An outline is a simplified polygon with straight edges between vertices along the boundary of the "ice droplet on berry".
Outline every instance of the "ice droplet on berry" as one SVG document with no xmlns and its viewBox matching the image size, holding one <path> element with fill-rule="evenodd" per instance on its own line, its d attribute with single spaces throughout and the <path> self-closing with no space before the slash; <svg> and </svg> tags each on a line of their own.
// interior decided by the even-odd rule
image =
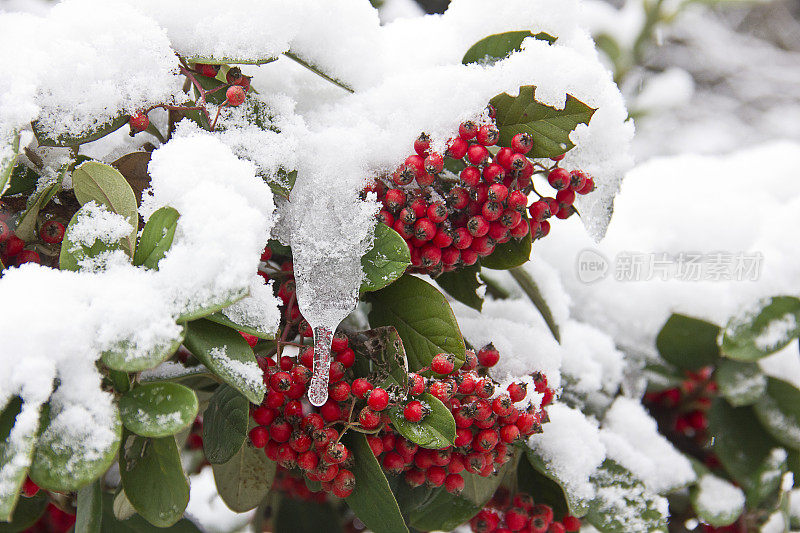
<svg viewBox="0 0 800 533">
<path fill-rule="evenodd" d="M 331 360 L 331 348 L 333 336 L 333 330 L 326 326 L 318 326 L 313 328 L 314 345 L 313 366 L 313 374 L 308 392 L 308 398 L 311 404 L 318 407 L 323 405 L 328 400 L 328 389 L 329 375 Z"/>
</svg>

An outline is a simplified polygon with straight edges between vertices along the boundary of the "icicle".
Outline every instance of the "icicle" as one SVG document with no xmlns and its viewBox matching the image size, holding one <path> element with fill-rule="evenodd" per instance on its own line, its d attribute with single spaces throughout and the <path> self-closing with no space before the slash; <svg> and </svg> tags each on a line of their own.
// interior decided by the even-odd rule
<svg viewBox="0 0 800 533">
<path fill-rule="evenodd" d="M 313 374 L 308 392 L 308 397 L 311 404 L 315 406 L 321 406 L 328 400 L 328 392 L 329 374 L 331 362 L 331 349 L 333 334 L 332 328 L 325 326 L 318 326 L 313 328 L 314 345 L 313 366 Z"/>
</svg>

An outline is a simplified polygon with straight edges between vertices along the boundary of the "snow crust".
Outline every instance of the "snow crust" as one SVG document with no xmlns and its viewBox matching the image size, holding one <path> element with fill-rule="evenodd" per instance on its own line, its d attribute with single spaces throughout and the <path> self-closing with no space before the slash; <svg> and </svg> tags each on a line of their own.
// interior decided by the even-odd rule
<svg viewBox="0 0 800 533">
<path fill-rule="evenodd" d="M 711 474 L 706 474 L 701 476 L 698 482 L 698 495 L 696 501 L 696 505 L 706 513 L 716 516 L 738 516 L 745 504 L 745 497 L 743 491 L 729 482 Z"/>
</svg>

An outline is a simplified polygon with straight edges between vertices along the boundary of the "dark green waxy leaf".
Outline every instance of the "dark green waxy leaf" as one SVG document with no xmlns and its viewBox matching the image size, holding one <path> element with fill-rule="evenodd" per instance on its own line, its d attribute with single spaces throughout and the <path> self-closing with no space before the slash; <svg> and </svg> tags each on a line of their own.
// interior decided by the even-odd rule
<svg viewBox="0 0 800 533">
<path fill-rule="evenodd" d="M 266 496 L 270 489 L 276 472 L 277 464 L 266 457 L 264 450 L 252 447 L 249 443 L 245 443 L 227 463 L 212 465 L 216 487 L 221 498 L 231 510 L 238 512 L 244 512 L 257 507 Z"/>
<path fill-rule="evenodd" d="M 566 495 L 563 488 L 554 480 L 538 471 L 531 464 L 527 458 L 521 460 L 517 472 L 517 486 L 519 491 L 528 493 L 536 496 L 537 503 L 542 503 L 550 506 L 553 510 L 556 516 L 562 516 L 568 514 L 573 514 L 570 510 L 568 506 Z"/>
<path fill-rule="evenodd" d="M 11 138 L 10 147 L 10 155 L 0 160 L 0 196 L 2 196 L 6 191 L 15 168 L 16 161 L 19 151 L 19 146 L 20 136 L 19 132 L 14 132 Z"/>
<path fill-rule="evenodd" d="M 480 268 L 477 264 L 472 266 L 450 272 L 444 272 L 435 278 L 436 283 L 452 297 L 456 300 L 478 311 L 481 311 L 484 299 L 477 292 L 479 288 L 483 287 L 483 283 L 477 278 Z"/>
<path fill-rule="evenodd" d="M 462 60 L 462 64 L 476 63 L 489 65 L 505 58 L 515 51 L 520 51 L 523 40 L 529 37 L 547 41 L 550 45 L 557 39 L 543 32 L 534 35 L 531 31 L 514 31 L 491 35 L 482 39 L 476 43 L 467 51 Z"/>
<path fill-rule="evenodd" d="M 258 366 L 252 349 L 237 331 L 204 319 L 200 319 L 187 324 L 187 332 L 184 344 L 201 362 L 223 381 L 240 392 L 254 404 L 260 404 L 263 400 L 266 388 L 263 382 L 262 374 Z"/>
<path fill-rule="evenodd" d="M 634 531 L 667 531 L 667 517 L 660 512 L 661 503 L 666 504 L 663 498 L 645 488 L 642 482 L 629 471 L 612 460 L 606 459 L 591 479 L 596 491 L 596 498 L 592 501 L 586 518 L 595 527 L 604 533 L 628 533 Z"/>
<path fill-rule="evenodd" d="M 780 443 L 791 448 L 800 450 L 800 391 L 788 382 L 773 378 L 768 378 L 766 389 L 766 394 L 762 394 L 754 406 L 754 412 L 766 430 Z"/>
<path fill-rule="evenodd" d="M 95 161 L 91 161 L 80 164 L 72 173 L 72 181 L 75 195 L 82 206 L 91 200 L 100 205 L 104 205 L 107 209 L 124 217 L 131 225 L 133 229 L 130 235 L 123 239 L 124 249 L 133 258 L 136 242 L 136 237 L 138 225 L 138 208 L 135 195 L 130 185 L 118 170 L 108 165 Z"/>
<path fill-rule="evenodd" d="M 227 295 L 210 302 L 195 303 L 193 302 L 188 303 L 176 320 L 179 323 L 184 323 L 196 320 L 218 312 L 246 297 L 249 292 L 248 288 L 232 292 Z"/>
<path fill-rule="evenodd" d="M 127 519 L 121 520 L 116 517 L 113 509 L 114 505 L 114 496 L 108 492 L 103 495 L 103 509 L 101 533 L 201 533 L 201 530 L 185 517 L 181 519 L 171 526 L 167 527 L 156 527 L 148 522 L 138 514 L 134 514 Z"/>
<path fill-rule="evenodd" d="M 382 290 L 372 293 L 370 299 L 372 306 L 369 316 L 370 323 L 373 327 L 384 326 L 393 326 L 401 336 L 411 370 L 416 370 L 430 365 L 432 358 L 439 353 L 452 353 L 456 359 L 456 369 L 463 365 L 466 349 L 457 321 L 445 297 L 434 287 L 425 281 L 414 276 L 404 275 L 392 284 Z"/>
<path fill-rule="evenodd" d="M 117 130 L 127 124 L 129 120 L 129 115 L 121 115 L 108 122 L 100 125 L 89 130 L 76 135 L 70 134 L 62 134 L 54 137 L 50 132 L 45 131 L 37 121 L 32 122 L 33 131 L 40 145 L 44 146 L 59 147 L 72 147 L 91 142 L 99 139 Z"/>
<path fill-rule="evenodd" d="M 746 493 L 751 493 L 759 484 L 759 472 L 768 461 L 770 454 L 780 445 L 761 429 L 761 424 L 750 407 L 732 407 L 724 399 L 716 399 L 708 413 L 709 432 L 714 436 L 712 449 L 730 476 L 742 486 Z"/>
<path fill-rule="evenodd" d="M 341 517 L 333 508 L 330 503 L 318 503 L 285 497 L 280 500 L 274 523 L 274 533 L 342 533 Z"/>
<path fill-rule="evenodd" d="M 63 180 L 68 172 L 68 168 L 66 165 L 62 167 L 56 180 L 33 194 L 29 197 L 26 209 L 22 215 L 15 231 L 18 236 L 25 241 L 29 241 L 36 238 L 36 227 L 39 217 L 40 210 L 46 206 L 50 201 L 61 189 Z"/>
<path fill-rule="evenodd" d="M 296 181 L 297 175 L 297 170 L 288 171 L 288 172 L 280 168 L 277 173 L 277 179 L 271 179 L 268 183 L 273 193 L 274 194 L 282 197 L 288 199 Z M 261 121 L 255 120 L 256 124 Z"/>
<path fill-rule="evenodd" d="M 330 82 L 351 93 L 355 92 L 349 85 L 324 72 L 322 69 L 311 63 L 303 59 L 291 51 L 286 51 L 284 55 L 317 75 Z"/>
<path fill-rule="evenodd" d="M 183 471 L 176 441 L 172 436 L 159 438 L 148 438 L 135 435 L 126 432 L 119 456 L 119 467 L 123 488 L 131 504 L 142 517 L 155 526 L 164 527 L 173 525 L 181 518 L 189 500 L 189 483 Z"/>
<path fill-rule="evenodd" d="M 497 245 L 491 255 L 481 258 L 480 263 L 482 267 L 498 270 L 506 270 L 521 266 L 529 260 L 530 256 L 532 243 L 530 233 L 518 240 L 514 238 L 505 243 Z"/>
<path fill-rule="evenodd" d="M 90 483 L 102 475 L 112 464 L 119 448 L 122 431 L 122 424 L 115 404 L 109 421 L 104 421 L 89 419 L 85 420 L 85 424 L 95 426 L 103 422 L 109 423 L 103 432 L 111 437 L 101 449 L 98 442 L 91 443 L 91 454 L 86 447 L 86 442 L 73 435 L 65 435 L 56 427 L 52 427 L 52 421 L 57 419 L 59 413 L 50 408 L 48 415 L 42 417 L 45 421 L 36 446 L 34 457 L 29 473 L 32 480 L 41 487 L 50 490 L 67 492 L 78 489 Z M 99 428 L 92 427 L 92 432 L 98 432 Z"/>
<path fill-rule="evenodd" d="M 416 423 L 407 421 L 403 415 L 403 406 L 396 406 L 389 411 L 393 427 L 403 436 L 422 447 L 432 449 L 442 449 L 453 445 L 456 434 L 456 426 L 453 416 L 448 408 L 437 398 L 428 393 L 423 393 L 418 399 L 429 406 L 431 410 L 422 421 Z"/>
<path fill-rule="evenodd" d="M 499 146 L 510 146 L 511 140 L 516 133 L 529 133 L 533 139 L 533 147 L 527 156 L 537 158 L 560 156 L 575 146 L 568 136 L 579 124 L 588 124 L 595 110 L 568 94 L 563 109 L 557 109 L 537 102 L 535 98 L 535 86 L 522 86 L 519 91 L 519 96 L 513 97 L 506 93 L 497 96 L 490 101 L 497 111 L 496 123 L 500 133 Z"/>
<path fill-rule="evenodd" d="M 37 522 L 40 517 L 44 514 L 49 502 L 49 497 L 45 491 L 39 491 L 33 498 L 20 497 L 13 514 L 13 518 L 9 521 L 0 521 L 0 533 L 14 533 L 23 532 Z"/>
<path fill-rule="evenodd" d="M 77 502 L 77 512 L 74 533 L 100 533 L 101 529 L 102 513 L 102 493 L 100 481 L 98 480 L 84 487 L 78 491 Z"/>
<path fill-rule="evenodd" d="M 9 196 L 35 190 L 39 178 L 39 174 L 22 163 L 18 163 L 14 167 L 8 182 L 6 190 L 0 196 L 5 195 Z"/>
<path fill-rule="evenodd" d="M 177 351 L 184 340 L 186 328 L 182 328 L 176 338 L 170 340 L 168 339 L 153 348 L 147 354 L 137 353 L 134 346 L 127 341 L 123 341 L 112 349 L 107 351 L 102 354 L 102 361 L 105 365 L 114 370 L 128 372 L 136 372 L 152 368 L 156 366 L 167 359 Z"/>
<path fill-rule="evenodd" d="M 721 395 L 726 398 L 731 405 L 735 407 L 754 404 L 763 394 L 767 385 L 767 378 L 756 363 L 741 362 L 723 358 L 718 362 L 715 378 Z"/>
<path fill-rule="evenodd" d="M 100 240 L 95 240 L 91 246 L 87 246 L 74 237 L 75 227 L 78 223 L 79 218 L 88 217 L 88 208 L 82 206 L 74 215 L 67 226 L 61 246 L 61 252 L 59 256 L 59 269 L 64 270 L 77 271 L 81 270 L 81 262 L 90 259 L 95 258 L 106 252 L 117 250 L 126 250 L 122 241 L 116 241 L 107 243 Z"/>
<path fill-rule="evenodd" d="M 348 432 L 344 438 L 347 446 L 353 458 L 352 472 L 357 482 L 353 492 L 345 499 L 347 503 L 367 528 L 376 533 L 409 533 L 404 520 L 387 480 L 364 435 L 356 432 Z"/>
<path fill-rule="evenodd" d="M 247 435 L 249 418 L 249 401 L 235 389 L 224 384 L 219 386 L 212 396 L 203 416 L 203 445 L 206 458 L 213 464 L 219 464 L 229 462 L 241 448 L 245 441 Z"/>
<path fill-rule="evenodd" d="M 198 409 L 198 401 L 194 391 L 178 383 L 162 382 L 142 384 L 122 395 L 118 403 L 123 423 L 128 430 L 139 435 L 149 437 L 162 437 L 173 435 L 193 422 L 197 415 Z"/>
<path fill-rule="evenodd" d="M 180 214 L 174 208 L 166 206 L 159 209 L 152 214 L 145 225 L 133 257 L 133 265 L 142 265 L 151 269 L 157 269 L 159 261 L 164 257 L 171 246 Z"/>
<path fill-rule="evenodd" d="M 251 327 L 236 323 L 225 315 L 225 310 L 205 316 L 204 318 L 211 321 L 247 334 L 253 335 L 262 339 L 270 340 L 274 339 L 275 333 L 264 331 Z"/>
<path fill-rule="evenodd" d="M 729 358 L 742 361 L 754 361 L 779 350 L 787 345 L 800 334 L 800 300 L 794 297 L 786 296 L 779 296 L 765 299 L 759 302 L 756 309 L 748 309 L 744 315 L 732 318 L 727 325 L 723 333 L 721 344 L 722 353 Z"/>
<path fill-rule="evenodd" d="M 0 414 L 0 468 L 3 472 L 5 489 L 0 494 L 0 521 L 6 521 L 10 520 L 19 499 L 20 491 L 33 458 L 36 435 L 41 422 L 23 425 L 14 432 L 14 442 L 10 439 L 17 417 L 24 411 L 24 417 L 34 416 L 38 419 L 42 410 L 41 405 L 23 404 L 19 397 L 13 396 Z"/>
<path fill-rule="evenodd" d="M 559 327 L 555 320 L 549 306 L 543 296 L 538 286 L 529 273 L 524 269 L 520 267 L 516 267 L 509 270 L 510 275 L 514 278 L 518 285 L 537 309 L 556 340 L 560 343 L 560 334 Z"/>
<path fill-rule="evenodd" d="M 364 276 L 361 286 L 361 292 L 375 291 L 387 286 L 400 277 L 411 263 L 408 245 L 398 233 L 384 224 L 378 223 L 375 228 L 375 233 L 372 246 L 361 259 L 361 264 Z"/>
<path fill-rule="evenodd" d="M 695 486 L 691 491 L 691 501 L 698 517 L 706 523 L 718 528 L 730 525 L 738 519 L 744 508 L 744 495 L 741 496 L 741 505 L 733 505 L 725 506 L 719 504 L 720 490 L 724 490 L 728 495 L 741 490 L 725 480 L 708 473 L 701 476 Z"/>
<path fill-rule="evenodd" d="M 672 314 L 660 331 L 656 339 L 656 346 L 662 358 L 682 370 L 695 370 L 716 363 L 719 357 L 719 351 L 717 340 L 721 328 L 714 324 L 695 318 L 679 314 Z"/>
<path fill-rule="evenodd" d="M 435 490 L 430 498 L 409 513 L 409 525 L 418 530 L 427 531 L 439 530 L 450 531 L 469 520 L 483 508 L 498 488 L 507 472 L 516 468 L 517 463 L 516 459 L 512 459 L 502 466 L 496 474 L 484 477 L 466 472 L 461 472 L 465 482 L 465 488 L 460 495 L 454 495 L 449 493 L 441 487 Z"/>
</svg>

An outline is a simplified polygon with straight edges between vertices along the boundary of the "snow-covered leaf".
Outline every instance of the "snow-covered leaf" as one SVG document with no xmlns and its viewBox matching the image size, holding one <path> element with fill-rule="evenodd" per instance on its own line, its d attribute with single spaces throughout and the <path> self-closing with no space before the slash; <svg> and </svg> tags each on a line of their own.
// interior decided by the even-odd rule
<svg viewBox="0 0 800 533">
<path fill-rule="evenodd" d="M 6 190 L 0 196 L 5 195 L 11 196 L 16 194 L 32 192 L 35 188 L 40 177 L 38 173 L 25 165 L 20 163 L 14 166 L 8 182 Z"/>
<path fill-rule="evenodd" d="M 800 449 L 800 391 L 788 382 L 773 378 L 768 378 L 766 389 L 766 394 L 762 394 L 754 406 L 755 414 L 769 433 L 779 442 L 791 448 Z"/>
<path fill-rule="evenodd" d="M 229 461 L 221 464 L 213 464 L 214 480 L 220 497 L 231 510 L 238 512 L 245 512 L 258 506 L 270 490 L 276 470 L 277 464 L 266 457 L 262 449 L 255 448 L 246 442 Z"/>
<path fill-rule="evenodd" d="M 74 533 L 100 533 L 101 529 L 102 513 L 102 490 L 100 480 L 96 480 L 95 482 L 80 489 L 77 495 L 77 509 L 76 520 L 74 528 Z"/>
<path fill-rule="evenodd" d="M 786 346 L 794 338 L 800 335 L 800 299 L 788 296 L 777 296 L 760 301 L 754 309 L 748 309 L 739 316 L 732 318 L 727 325 L 723 333 L 721 344 L 722 353 L 729 358 L 744 361 L 755 361 Z"/>
<path fill-rule="evenodd" d="M 32 240 L 36 238 L 36 227 L 39 217 L 40 210 L 45 207 L 50 200 L 61 190 L 61 184 L 67 171 L 65 166 L 60 172 L 56 180 L 36 192 L 29 197 L 26 209 L 21 216 L 19 222 L 15 231 L 20 238 L 26 241 Z"/>
<path fill-rule="evenodd" d="M 19 151 L 19 146 L 20 136 L 19 132 L 15 132 L 11 137 L 10 146 L 10 153 L 6 154 L 0 161 L 0 197 L 6 190 L 10 183 L 10 179 L 15 167 L 15 165 Z"/>
<path fill-rule="evenodd" d="M 120 444 L 122 427 L 118 409 L 112 404 L 105 420 L 97 418 L 84 419 L 85 428 L 70 428 L 75 434 L 65 434 L 63 427 L 66 422 L 58 419 L 62 412 L 53 407 L 51 402 L 51 407 L 44 418 L 45 422 L 37 443 L 29 474 L 36 484 L 43 488 L 58 491 L 68 491 L 80 488 L 95 480 L 104 473 L 113 462 Z M 74 409 L 74 406 L 61 406 L 63 410 Z M 102 439 L 96 437 L 102 435 Z"/>
<path fill-rule="evenodd" d="M 644 484 L 629 471 L 612 460 L 606 459 L 592 478 L 596 493 L 586 518 L 595 528 L 604 533 L 628 533 L 634 531 L 667 531 L 667 500 L 645 488 Z"/>
<path fill-rule="evenodd" d="M 526 447 L 525 452 L 527 460 L 531 467 L 538 473 L 551 481 L 560 488 L 570 513 L 576 516 L 581 516 L 587 513 L 589 509 L 588 502 L 576 496 L 568 487 L 565 483 L 554 471 L 540 455 L 536 450 Z"/>
<path fill-rule="evenodd" d="M 130 502 L 139 514 L 153 525 L 161 527 L 171 526 L 181 518 L 189 499 L 189 487 L 188 480 L 182 469 L 180 457 L 175 439 L 171 436 L 159 438 L 148 438 L 135 435 L 126 432 L 119 456 L 119 468 L 123 487 Z"/>
<path fill-rule="evenodd" d="M 84 205 L 92 201 L 107 207 L 109 211 L 116 213 L 124 217 L 132 227 L 131 234 L 124 239 L 125 249 L 132 258 L 135 248 L 138 223 L 138 210 L 136 198 L 131 187 L 119 171 L 111 166 L 95 161 L 88 161 L 78 166 L 72 173 L 72 182 L 75 195 L 79 202 Z"/>
<path fill-rule="evenodd" d="M 423 393 L 418 399 L 430 407 L 430 413 L 420 422 L 408 422 L 402 414 L 403 405 L 399 405 L 393 408 L 389 412 L 393 427 L 403 436 L 422 447 L 432 449 L 442 449 L 453 445 L 456 435 L 456 426 L 454 418 L 450 411 L 440 400 L 429 393 Z"/>
<path fill-rule="evenodd" d="M 439 353 L 452 353 L 456 359 L 456 368 L 460 367 L 465 358 L 466 348 L 457 321 L 445 297 L 434 287 L 425 281 L 413 276 L 405 275 L 384 289 L 371 294 L 372 309 L 369 314 L 370 325 L 374 327 L 383 326 L 394 326 L 403 341 L 410 369 L 414 370 L 428 366 L 435 355 Z"/>
<path fill-rule="evenodd" d="M 116 504 L 121 495 L 127 502 L 124 491 L 121 491 L 115 500 L 113 495 L 109 493 L 103 493 L 103 512 L 101 533 L 201 533 L 201 530 L 191 521 L 187 518 L 183 518 L 171 526 L 164 528 L 152 525 L 139 515 L 135 513 L 132 507 L 130 509 L 131 515 L 123 519 L 116 516 L 115 513 Z M 130 506 L 129 502 L 125 505 Z"/>
<path fill-rule="evenodd" d="M 496 96 L 490 101 L 497 111 L 496 124 L 500 132 L 499 146 L 510 146 L 511 140 L 516 133 L 529 133 L 533 139 L 533 147 L 527 156 L 538 158 L 558 156 L 575 147 L 568 135 L 580 124 L 588 124 L 595 110 L 568 94 L 563 109 L 558 109 L 539 103 L 535 98 L 535 86 L 522 86 L 519 91 L 519 96 L 513 97 L 506 93 Z"/>
<path fill-rule="evenodd" d="M 514 31 L 490 35 L 473 44 L 465 54 L 461 63 L 466 65 L 471 63 L 488 64 L 492 64 L 507 57 L 515 51 L 520 51 L 523 40 L 529 37 L 546 41 L 551 45 L 557 38 L 543 32 L 534 35 L 531 31 Z"/>
<path fill-rule="evenodd" d="M 253 335 L 262 339 L 271 340 L 275 337 L 274 333 L 262 331 L 262 330 L 236 323 L 223 314 L 223 312 L 215 312 L 204 317 L 205 319 L 238 331 Z"/>
<path fill-rule="evenodd" d="M 59 147 L 72 147 L 97 140 L 119 129 L 128 123 L 129 116 L 124 114 L 118 116 L 109 122 L 102 124 L 76 135 L 64 133 L 54 137 L 48 131 L 41 127 L 39 121 L 33 121 L 32 124 L 33 131 L 40 145 L 44 146 Z"/>
<path fill-rule="evenodd" d="M 151 269 L 158 269 L 158 263 L 164 256 L 171 246 L 180 214 L 174 208 L 166 206 L 159 209 L 152 214 L 145 225 L 133 257 L 133 265 L 142 265 Z"/>
<path fill-rule="evenodd" d="M 239 391 L 254 404 L 261 404 L 266 390 L 261 372 L 251 348 L 237 331 L 204 319 L 200 319 L 187 324 L 187 330 L 185 345 L 200 361 L 226 383 Z"/>
<path fill-rule="evenodd" d="M 400 277 L 411 263 L 408 245 L 398 233 L 384 224 L 378 223 L 375 228 L 375 233 L 372 247 L 361 257 L 361 263 L 364 276 L 361 286 L 361 292 L 376 291 L 385 287 Z"/>
<path fill-rule="evenodd" d="M 237 65 L 241 64 L 246 65 L 262 65 L 278 60 L 274 57 L 256 58 L 251 57 L 249 58 L 240 57 L 222 58 L 196 56 L 188 56 L 184 58 L 192 65 L 197 64 L 221 65 L 225 64 L 230 65 Z"/>
<path fill-rule="evenodd" d="M 725 397 L 732 406 L 737 407 L 754 404 L 763 394 L 767 385 L 767 379 L 757 364 L 736 361 L 728 359 L 722 359 L 718 364 L 715 377 L 721 395 Z"/>
<path fill-rule="evenodd" d="M 205 456 L 211 464 L 227 463 L 241 449 L 247 435 L 249 418 L 249 401 L 235 389 L 226 385 L 222 384 L 214 392 L 203 415 L 203 444 Z"/>
<path fill-rule="evenodd" d="M 520 239 L 513 238 L 505 243 L 496 245 L 492 254 L 486 257 L 480 259 L 481 266 L 491 269 L 500 270 L 506 270 L 521 266 L 530 259 L 532 242 L 530 232 Z"/>
<path fill-rule="evenodd" d="M 537 503 L 542 503 L 550 506 L 553 510 L 555 515 L 558 516 L 569 514 L 575 515 L 580 514 L 580 510 L 574 510 L 570 509 L 567 498 L 566 492 L 562 486 L 551 477 L 542 473 L 539 469 L 534 467 L 529 458 L 532 454 L 532 450 L 527 449 L 525 458 L 520 460 L 519 466 L 517 472 L 517 482 L 518 490 L 529 494 L 536 495 Z"/>
<path fill-rule="evenodd" d="M 92 219 L 97 217 L 103 208 L 98 208 L 96 203 L 91 203 L 82 207 L 74 214 L 67 227 L 61 246 L 61 252 L 59 256 L 59 268 L 63 270 L 78 271 L 82 269 L 82 263 L 89 259 L 98 258 L 103 254 L 117 250 L 125 250 L 125 246 L 121 239 L 112 238 L 110 234 L 106 232 L 99 238 L 86 240 L 84 229 L 86 224 L 93 223 Z M 77 229 L 80 225 L 82 229 Z"/>
<path fill-rule="evenodd" d="M 740 515 L 744 508 L 745 496 L 739 488 L 727 481 L 711 474 L 705 474 L 699 480 L 691 494 L 692 504 L 699 518 L 705 522 L 715 527 L 722 527 L 732 524 Z"/>
<path fill-rule="evenodd" d="M 173 435 L 193 422 L 198 412 L 198 401 L 194 391 L 176 383 L 163 382 L 142 384 L 129 391 L 120 397 L 118 402 L 122 421 L 126 428 L 132 432 L 142 436 L 151 437 L 162 437 Z"/>
<path fill-rule="evenodd" d="M 353 464 L 351 470 L 357 481 L 353 492 L 345 500 L 350 507 L 367 528 L 377 533 L 408 533 L 408 529 L 387 480 L 364 435 L 356 432 L 348 432 L 344 439 L 353 459 Z"/>
<path fill-rule="evenodd" d="M 206 317 L 211 314 L 216 313 L 247 297 L 248 293 L 247 289 L 243 289 L 231 293 L 226 296 L 211 302 L 196 306 L 192 306 L 181 313 L 176 320 L 179 323 L 185 323 Z"/>
<path fill-rule="evenodd" d="M 480 312 L 483 304 L 483 297 L 478 295 L 476 291 L 484 284 L 477 278 L 480 268 L 477 264 L 472 266 L 448 272 L 444 272 L 435 278 L 436 283 L 452 297 L 456 300 Z"/>
<path fill-rule="evenodd" d="M 0 520 L 9 520 L 12 516 L 19 497 L 20 492 L 33 457 L 36 435 L 40 425 L 41 404 L 23 403 L 21 398 L 14 396 L 0 413 Z"/>
<path fill-rule="evenodd" d="M 702 320 L 679 314 L 672 314 L 660 331 L 656 339 L 656 346 L 662 358 L 682 370 L 695 370 L 715 363 L 719 356 L 719 348 L 717 343 L 720 327 Z"/>
<path fill-rule="evenodd" d="M 355 92 L 349 85 L 338 79 L 328 74 L 321 68 L 306 59 L 302 58 L 292 51 L 286 51 L 284 55 L 326 80 L 334 84 L 351 93 Z"/>
<path fill-rule="evenodd" d="M 155 367 L 167 359 L 177 351 L 184 340 L 186 328 L 181 330 L 179 335 L 171 341 L 153 347 L 147 354 L 143 355 L 134 351 L 129 342 L 124 341 L 113 348 L 102 353 L 102 362 L 111 369 L 126 372 L 137 372 Z"/>
</svg>

